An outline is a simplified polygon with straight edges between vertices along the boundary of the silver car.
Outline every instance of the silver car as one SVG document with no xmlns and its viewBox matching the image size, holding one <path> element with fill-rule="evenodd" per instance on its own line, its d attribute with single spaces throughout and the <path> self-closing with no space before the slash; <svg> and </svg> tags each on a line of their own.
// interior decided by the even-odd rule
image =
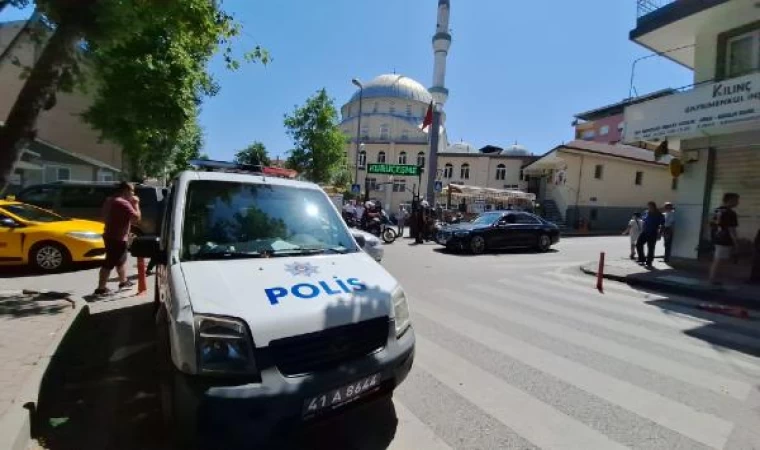
<svg viewBox="0 0 760 450">
<path fill-rule="evenodd" d="M 383 245 L 381 240 L 372 234 L 358 229 L 351 229 L 351 232 L 364 251 L 379 263 L 381 263 L 384 253 Z"/>
</svg>

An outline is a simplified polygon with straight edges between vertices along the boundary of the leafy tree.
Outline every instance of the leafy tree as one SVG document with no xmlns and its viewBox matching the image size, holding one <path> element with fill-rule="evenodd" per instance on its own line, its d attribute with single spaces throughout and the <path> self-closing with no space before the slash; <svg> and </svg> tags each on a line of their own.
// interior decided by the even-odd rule
<svg viewBox="0 0 760 450">
<path fill-rule="evenodd" d="M 301 173 L 309 180 L 319 183 L 326 183 L 331 181 L 336 171 L 340 169 L 344 161 L 344 149 L 346 142 L 346 137 L 338 127 L 338 114 L 333 101 L 328 95 L 325 89 L 321 89 L 314 96 L 310 97 L 302 107 L 296 107 L 292 114 L 285 116 L 284 122 L 288 135 L 293 139 L 295 147 L 290 152 L 287 162 L 288 167 Z"/>
<path fill-rule="evenodd" d="M 53 31 L 10 112 L 0 136 L 0 191 L 6 185 L 13 165 L 22 149 L 35 135 L 35 124 L 39 113 L 55 104 L 55 93 L 60 90 L 67 91 L 86 80 L 94 87 L 95 102 L 84 118 L 102 132 L 103 136 L 122 145 L 134 177 L 163 170 L 176 149 L 184 129 L 194 120 L 203 98 L 219 90 L 207 72 L 207 62 L 220 49 L 228 67 L 235 70 L 240 64 L 233 57 L 230 42 L 240 31 L 240 26 L 222 9 L 221 1 L 197 0 L 178 0 L 167 2 L 140 0 L 125 2 L 118 0 L 36 0 L 35 5 Z M 265 50 L 258 47 L 243 56 L 246 60 L 267 62 L 269 58 Z M 13 0 L 14 5 L 24 0 Z"/>
<path fill-rule="evenodd" d="M 237 163 L 243 164 L 260 165 L 268 166 L 271 164 L 271 160 L 263 143 L 256 141 L 244 149 L 237 152 L 234 159 Z"/>
<path fill-rule="evenodd" d="M 348 190 L 352 183 L 353 175 L 346 165 L 334 171 L 333 178 L 332 177 L 331 184 L 336 187 Z"/>
</svg>

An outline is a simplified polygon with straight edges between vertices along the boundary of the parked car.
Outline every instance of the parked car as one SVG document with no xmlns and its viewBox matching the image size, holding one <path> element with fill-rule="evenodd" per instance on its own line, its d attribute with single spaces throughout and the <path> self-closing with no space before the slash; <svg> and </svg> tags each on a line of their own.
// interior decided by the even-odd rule
<svg viewBox="0 0 760 450">
<path fill-rule="evenodd" d="M 14 201 L 0 200 L 0 265 L 24 265 L 28 264 L 44 271 L 56 271 L 73 262 L 82 262 L 100 260 L 104 258 L 105 252 L 102 236 L 104 225 L 99 222 L 83 220 L 68 219 L 49 211 L 27 204 Z"/>
<path fill-rule="evenodd" d="M 157 380 L 165 425 L 178 448 L 204 447 L 223 448 L 257 448 L 262 439 L 391 392 L 405 379 L 413 363 L 415 339 L 404 290 L 390 273 L 363 252 L 324 191 L 314 184 L 243 172 L 243 166 L 233 174 L 223 170 L 231 164 L 203 161 L 203 171 L 183 171 L 170 187 L 160 237 L 138 236 L 131 245 L 131 255 L 157 260 L 156 290 Z"/>
<path fill-rule="evenodd" d="M 102 220 L 102 207 L 106 199 L 114 193 L 117 187 L 117 183 L 107 182 L 85 182 L 65 181 L 31 186 L 24 189 L 15 196 L 16 200 L 53 211 L 63 216 L 68 217 L 98 221 Z M 136 195 L 140 198 L 142 221 L 134 227 L 136 234 L 157 234 L 162 211 L 161 202 L 164 196 L 164 188 L 138 184 L 135 188 Z"/>
<path fill-rule="evenodd" d="M 442 227 L 436 237 L 436 241 L 450 249 L 466 250 L 478 255 L 489 249 L 522 248 L 534 248 L 542 252 L 548 251 L 552 245 L 557 243 L 560 238 L 560 231 L 558 226 L 530 213 L 510 210 L 487 212 L 478 216 L 472 221 Z"/>
<path fill-rule="evenodd" d="M 384 249 L 382 241 L 373 234 L 357 229 L 351 229 L 352 234 L 363 250 L 380 264 L 384 255 Z"/>
</svg>

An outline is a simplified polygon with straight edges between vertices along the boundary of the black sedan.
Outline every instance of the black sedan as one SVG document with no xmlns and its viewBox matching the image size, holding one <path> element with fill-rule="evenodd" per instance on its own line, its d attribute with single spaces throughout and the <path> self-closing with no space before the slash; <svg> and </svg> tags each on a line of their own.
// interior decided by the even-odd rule
<svg viewBox="0 0 760 450">
<path fill-rule="evenodd" d="M 560 240 L 560 231 L 556 225 L 530 213 L 515 211 L 493 211 L 482 214 L 472 221 L 455 225 L 444 226 L 437 234 L 436 241 L 450 249 L 467 250 L 475 254 L 480 254 L 489 249 L 522 248 L 533 248 L 544 253 Z"/>
</svg>

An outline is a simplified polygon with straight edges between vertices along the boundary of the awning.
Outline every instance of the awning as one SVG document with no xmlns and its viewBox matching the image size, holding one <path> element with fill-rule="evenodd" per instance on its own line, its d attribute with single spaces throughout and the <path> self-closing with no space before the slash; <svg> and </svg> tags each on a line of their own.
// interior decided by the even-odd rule
<svg viewBox="0 0 760 450">
<path fill-rule="evenodd" d="M 519 191 L 480 187 L 455 184 L 451 184 L 444 187 L 443 192 L 447 194 L 450 188 L 452 195 L 477 198 L 483 197 L 487 198 L 504 199 L 520 199 L 530 201 L 535 201 L 535 194 Z"/>
<path fill-rule="evenodd" d="M 15 166 L 15 169 L 19 170 L 39 170 L 39 171 L 43 170 L 43 166 L 36 165 L 26 161 L 18 161 Z"/>
</svg>

